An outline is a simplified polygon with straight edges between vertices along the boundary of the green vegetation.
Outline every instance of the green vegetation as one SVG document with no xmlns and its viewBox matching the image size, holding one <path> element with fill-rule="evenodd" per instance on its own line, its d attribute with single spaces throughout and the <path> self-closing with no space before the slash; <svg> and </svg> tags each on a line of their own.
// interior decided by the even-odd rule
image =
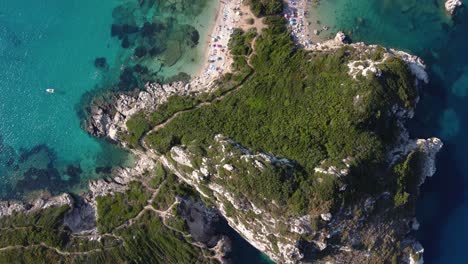
<svg viewBox="0 0 468 264">
<path fill-rule="evenodd" d="M 145 132 L 149 131 L 150 127 L 150 125 L 146 120 L 146 118 L 143 112 L 140 112 L 132 116 L 132 118 L 127 121 L 126 125 L 128 129 L 129 133 L 127 134 L 121 134 L 121 138 L 127 142 L 130 148 L 137 148 L 139 144 L 139 141 L 142 136 Z"/>
<path fill-rule="evenodd" d="M 234 29 L 234 30 L 229 41 L 228 46 L 229 49 L 231 54 L 235 56 L 250 55 L 252 51 L 252 48 L 250 44 L 257 34 L 255 29 L 252 29 L 247 32 L 245 32 L 241 29 Z"/>
<path fill-rule="evenodd" d="M 283 1 L 281 0 L 249 0 L 249 2 L 250 8 L 253 14 L 258 17 L 275 15 L 279 15 L 282 13 L 283 9 Z"/>
<path fill-rule="evenodd" d="M 286 173 L 280 169 L 266 171 L 255 177 L 245 175 L 233 184 L 232 189 L 247 196 L 254 191 L 258 200 L 262 197 L 285 203 L 295 213 L 310 209 L 319 203 L 338 199 L 340 195 L 337 191 L 339 178 L 315 174 L 314 168 L 326 159 L 327 164 L 343 168 L 342 158 L 353 157 L 351 185 L 353 191 L 368 191 L 362 182 L 377 183 L 380 175 L 375 173 L 385 161 L 385 146 L 394 139 L 395 124 L 387 114 L 395 103 L 405 107 L 413 106 L 416 95 L 414 80 L 405 64 L 400 59 L 390 59 L 381 66 L 383 77 L 364 77 L 354 80 L 348 75 L 347 62 L 355 57 L 356 50 L 346 47 L 332 53 L 308 53 L 295 47 L 289 34 L 284 29 L 284 19 L 269 16 L 266 21 L 270 26 L 257 37 L 254 54 L 250 61 L 255 71 L 243 84 L 241 89 L 212 104 L 180 114 L 163 128 L 149 134 L 145 139 L 148 145 L 163 153 L 170 149 L 171 141 L 186 145 L 197 144 L 205 149 L 211 143 L 215 134 L 220 133 L 231 138 L 251 150 L 270 153 L 296 161 L 298 165 L 294 173 Z M 232 49 L 239 50 L 239 54 L 246 54 L 244 37 L 242 31 L 236 31 L 237 37 L 231 43 Z M 354 101 L 359 94 L 360 101 Z"/>
<path fill-rule="evenodd" d="M 196 98 L 187 96 L 183 97 L 177 96 L 171 96 L 167 102 L 159 106 L 158 107 L 157 111 L 150 114 L 149 119 L 151 125 L 153 126 L 163 122 L 177 112 L 194 107 L 200 101 Z"/>
<path fill-rule="evenodd" d="M 185 220 L 176 214 L 175 216 L 170 217 L 166 220 L 166 224 L 171 227 L 175 229 L 188 234 L 189 232 L 188 226 Z M 176 210 L 177 209 L 173 210 L 176 211 Z"/>
<path fill-rule="evenodd" d="M 159 161 L 156 165 L 155 171 L 155 175 L 150 181 L 150 187 L 154 189 L 157 189 L 163 182 L 166 178 L 167 174 L 167 172 L 163 166 Z"/>
<path fill-rule="evenodd" d="M 382 77 L 359 77 L 357 81 L 349 77 L 346 64 L 360 56 L 359 51 L 347 47 L 331 52 L 308 52 L 296 48 L 284 26 L 285 19 L 271 15 L 263 20 L 269 27 L 257 36 L 257 32 L 236 30 L 229 44 L 234 60 L 233 67 L 235 73 L 226 75 L 218 83 L 219 89 L 213 93 L 192 97 L 172 97 L 152 113 L 138 113 L 127 122 L 129 133 L 120 135 L 132 148 L 138 148 L 143 136 L 154 127 L 174 117 L 169 123 L 143 138 L 148 146 L 165 155 L 172 146 L 184 144 L 194 156 L 192 163 L 200 168 L 203 156 L 211 159 L 218 164 L 208 164 L 208 171 L 218 177 L 206 177 L 199 188 L 211 196 L 207 183 L 217 183 L 227 189 L 238 199 L 246 198 L 274 216 L 302 215 L 309 212 L 332 209 L 349 198 L 362 197 L 381 188 L 393 187 L 395 208 L 407 206 L 417 188 L 420 157 L 418 152 L 412 152 L 393 167 L 390 173 L 383 173 L 382 167 L 386 166 L 386 149 L 399 131 L 394 118 L 388 117 L 389 109 L 396 104 L 413 108 L 417 94 L 413 86 L 414 80 L 406 65 L 400 59 L 390 59 L 381 65 Z M 69 207 L 51 208 L 37 213 L 16 215 L 0 219 L 0 247 L 15 246 L 0 252 L 0 263 L 185 263 L 207 263 L 204 252 L 170 227 L 186 232 L 186 222 L 177 215 L 164 223 L 154 211 L 146 210 L 137 217 L 152 196 L 141 182 L 132 182 L 126 192 L 97 198 L 98 232 L 113 234 L 98 241 L 92 241 L 72 234 L 62 221 Z M 148 179 L 150 187 L 159 191 L 151 205 L 157 210 L 167 210 L 178 197 L 196 196 L 195 192 L 158 164 L 155 169 L 155 177 Z M 239 159 L 244 153 L 234 146 L 229 144 L 221 146 L 214 141 L 214 135 L 221 133 L 253 152 L 263 152 L 291 160 L 292 164 L 253 164 L 251 159 Z M 250 0 L 251 8 L 256 16 L 265 16 L 281 13 L 282 0 Z M 339 169 L 347 168 L 342 160 L 352 156 L 349 176 L 344 177 L 316 172 L 314 168 L 335 166 Z M 394 241 L 384 241 L 386 251 L 377 256 L 387 259 L 395 258 Z M 221 197 L 227 216 L 239 215 L 234 205 Z M 281 238 L 270 235 L 268 239 L 276 252 Z M 256 216 L 250 212 L 234 220 L 243 222 Z M 370 57 L 377 59 L 382 58 L 384 50 L 378 48 Z M 314 218 L 311 225 L 315 230 L 322 227 L 320 218 Z M 280 234 L 289 232 L 289 226 L 278 226 Z M 61 255 L 56 249 L 83 254 Z M 219 167 L 221 160 L 235 169 Z M 132 218 L 132 224 L 123 228 L 117 228 Z M 345 192 L 337 191 L 345 184 L 349 184 Z M 234 156 L 223 156 L 224 151 L 233 152 Z M 255 48 L 251 44 L 256 37 Z"/>
<path fill-rule="evenodd" d="M 151 212 L 146 212 L 138 222 L 129 228 L 118 232 L 121 235 L 126 238 L 125 248 L 126 258 L 139 263 L 209 263 L 209 261 L 203 258 L 201 250 L 187 243 L 181 235 L 168 229 L 163 225 L 161 220 Z"/>
<path fill-rule="evenodd" d="M 131 182 L 128 190 L 124 193 L 117 193 L 111 196 L 99 197 L 97 198 L 98 218 L 98 228 L 99 232 L 104 233 L 110 232 L 114 228 L 122 224 L 127 220 L 137 215 L 143 208 L 146 204 L 148 199 L 150 198 L 150 194 L 145 190 L 140 182 Z"/>
<path fill-rule="evenodd" d="M 73 235 L 69 229 L 63 225 L 63 217 L 70 207 L 65 206 L 61 207 L 54 207 L 28 214 L 18 213 L 12 216 L 0 218 L 0 248 L 6 248 L 0 251 L 0 263 L 212 263 L 209 259 L 205 259 L 202 249 L 193 245 L 177 232 L 170 230 L 154 212 L 147 211 L 131 225 L 125 228 L 111 230 L 113 235 L 102 237 L 99 241 Z M 98 204 L 99 216 L 99 231 L 108 231 L 135 213 L 134 208 L 142 209 L 142 204 L 148 196 L 146 191 L 140 183 L 133 182 L 126 193 L 99 198 Z M 168 225 L 184 232 L 186 228 L 185 222 L 176 215 L 168 220 Z M 6 249 L 7 245 L 12 247 Z"/>
<path fill-rule="evenodd" d="M 70 252 L 79 252 L 97 249 L 106 250 L 118 244 L 115 240 L 111 240 L 104 238 L 100 241 L 92 241 L 85 238 L 77 237 L 73 236 L 68 228 L 62 224 L 65 213 L 70 209 L 67 205 L 60 207 L 53 207 L 27 214 L 23 213 L 17 213 L 11 216 L 0 219 L 0 247 L 3 248 L 10 246 L 11 249 L 0 251 L 0 263 L 58 263 L 62 261 L 66 263 L 73 262 L 71 257 L 60 255 L 54 249 Z"/>
<path fill-rule="evenodd" d="M 401 162 L 394 166 L 393 170 L 395 177 L 395 192 L 394 201 L 395 207 L 402 207 L 408 204 L 410 194 L 415 194 L 417 190 L 417 186 L 419 179 L 420 171 L 421 153 L 417 151 L 413 151 L 407 155 L 405 160 Z"/>
<path fill-rule="evenodd" d="M 192 189 L 185 184 L 178 181 L 178 177 L 173 174 L 168 174 L 165 178 L 164 182 L 163 182 L 160 187 L 159 193 L 153 202 L 153 207 L 160 210 L 164 210 L 168 209 L 170 205 L 174 203 L 177 196 L 182 197 L 195 196 L 196 194 Z"/>
<path fill-rule="evenodd" d="M 21 249 L 21 248 L 9 250 L 0 251 L 0 262 L 3 263 L 58 263 L 62 262 L 67 263 L 71 263 L 70 258 L 61 256 L 53 250 L 48 249 L 44 247 L 39 246 L 28 249 Z"/>
<path fill-rule="evenodd" d="M 59 227 L 65 213 L 70 209 L 67 205 L 59 208 L 50 208 L 43 211 L 29 214 L 20 213 L 9 217 L 0 218 L 0 248 L 10 245 L 25 246 L 31 244 L 38 244 L 42 242 L 48 245 L 63 248 L 68 240 L 64 239 L 70 232 L 69 231 Z"/>
<path fill-rule="evenodd" d="M 200 101 L 193 97 L 185 96 L 187 97 L 173 96 L 168 99 L 167 102 L 159 106 L 158 105 L 158 110 L 152 113 L 148 116 L 146 113 L 142 112 L 137 113 L 131 118 L 127 121 L 126 125 L 128 129 L 128 133 L 124 133 L 120 135 L 123 140 L 127 142 L 130 148 L 139 148 L 139 141 L 143 135 L 147 132 L 154 126 L 163 122 L 174 114 L 174 113 L 194 107 Z"/>
</svg>

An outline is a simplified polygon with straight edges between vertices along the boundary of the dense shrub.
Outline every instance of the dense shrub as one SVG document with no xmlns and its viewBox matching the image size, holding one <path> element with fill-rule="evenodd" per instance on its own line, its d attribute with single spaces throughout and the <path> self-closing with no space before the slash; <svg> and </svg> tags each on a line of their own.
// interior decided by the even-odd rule
<svg viewBox="0 0 468 264">
<path fill-rule="evenodd" d="M 228 44 L 228 47 L 232 55 L 248 55 L 252 52 L 252 48 L 250 44 L 252 40 L 256 35 L 256 31 L 254 30 L 250 30 L 247 32 L 245 32 L 241 29 L 236 28 L 238 29 L 234 29 Z"/>
<path fill-rule="evenodd" d="M 150 128 L 150 124 L 149 124 L 145 115 L 143 112 L 139 112 L 126 122 L 127 130 L 128 128 L 128 133 L 123 135 L 122 134 L 123 139 L 127 142 L 130 148 L 137 148 L 139 145 L 139 141 L 145 132 L 149 131 Z"/>
<path fill-rule="evenodd" d="M 385 146 L 394 134 L 394 122 L 386 114 L 393 105 L 412 106 L 416 97 L 413 79 L 404 63 L 397 59 L 390 60 L 382 65 L 383 77 L 360 78 L 354 81 L 348 74 L 347 62 L 354 57 L 354 51 L 346 47 L 333 52 L 310 53 L 297 49 L 286 31 L 282 30 L 282 18 L 271 17 L 268 22 L 274 25 L 263 31 L 256 41 L 255 54 L 250 61 L 254 68 L 254 73 L 243 84 L 241 89 L 212 104 L 181 114 L 156 133 L 152 133 L 145 139 L 148 144 L 159 151 L 169 150 L 171 144 L 166 143 L 175 137 L 182 144 L 189 145 L 193 142 L 203 145 L 210 144 L 215 134 L 220 133 L 252 150 L 270 153 L 297 161 L 306 176 L 285 178 L 275 174 L 267 176 L 269 184 L 263 187 L 248 181 L 238 183 L 236 187 L 251 184 L 251 188 L 266 197 L 287 203 L 288 207 L 297 212 L 306 204 L 301 199 L 334 200 L 337 196 L 338 180 L 325 178 L 319 183 L 315 181 L 314 170 L 325 159 L 329 165 L 343 166 L 341 159 L 353 156 L 353 171 L 360 175 L 362 182 L 378 182 L 375 170 L 385 162 Z M 357 94 L 363 98 L 358 106 L 353 103 Z M 238 31 L 238 39 L 242 38 L 242 32 Z"/>
<path fill-rule="evenodd" d="M 253 14 L 258 17 L 265 16 L 275 15 L 279 15 L 282 13 L 283 9 L 283 1 L 281 0 L 250 0 L 249 2 L 250 8 Z"/>
<path fill-rule="evenodd" d="M 400 207 L 404 206 L 408 203 L 410 195 L 417 192 L 417 187 L 421 173 L 420 168 L 421 157 L 421 153 L 417 151 L 412 151 L 406 157 L 403 161 L 395 165 L 393 169 L 394 174 L 395 178 L 395 192 L 394 201 L 395 207 Z"/>
<path fill-rule="evenodd" d="M 105 233 L 109 232 L 129 219 L 136 216 L 143 208 L 146 205 L 147 201 L 150 197 L 149 193 L 143 188 L 141 182 L 132 182 L 130 185 L 128 190 L 124 193 L 116 193 L 112 195 L 97 198 L 98 224 L 98 232 Z"/>
</svg>

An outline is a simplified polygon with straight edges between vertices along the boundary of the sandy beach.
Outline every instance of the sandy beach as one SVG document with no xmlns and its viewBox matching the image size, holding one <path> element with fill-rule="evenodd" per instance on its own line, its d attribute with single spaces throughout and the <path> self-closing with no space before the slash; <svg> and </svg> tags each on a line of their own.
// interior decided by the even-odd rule
<svg viewBox="0 0 468 264">
<path fill-rule="evenodd" d="M 264 26 L 261 18 L 256 18 L 251 12 L 248 5 L 244 4 L 244 0 L 221 0 L 217 8 L 214 23 L 210 24 L 209 37 L 204 50 L 203 60 L 204 62 L 198 73 L 194 75 L 190 84 L 194 91 L 205 91 L 210 89 L 212 83 L 226 73 L 230 72 L 230 67 L 232 60 L 228 50 L 228 44 L 230 36 L 235 28 L 241 28 L 246 31 L 251 28 L 256 28 L 259 33 Z M 309 9 L 313 3 L 309 0 L 285 0 L 283 16 L 288 20 L 288 26 L 296 43 L 300 46 L 307 49 L 314 48 L 316 44 L 324 40 L 319 36 L 322 31 L 328 30 L 326 26 L 322 26 L 317 23 L 311 22 Z M 254 23 L 247 23 L 248 19 L 253 19 Z"/>
<path fill-rule="evenodd" d="M 231 34 L 235 28 L 241 28 L 245 31 L 255 27 L 259 33 L 264 26 L 261 19 L 255 17 L 251 12 L 248 5 L 244 4 L 244 0 L 221 0 L 216 11 L 215 20 L 213 24 L 209 25 L 212 29 L 209 35 L 209 39 L 204 50 L 203 59 L 204 63 L 199 72 L 192 77 L 191 86 L 194 91 L 210 89 L 212 83 L 226 73 L 230 72 L 230 67 L 232 63 L 232 58 L 227 47 Z M 254 23 L 250 24 L 246 21 L 250 19 L 254 19 Z"/>
</svg>

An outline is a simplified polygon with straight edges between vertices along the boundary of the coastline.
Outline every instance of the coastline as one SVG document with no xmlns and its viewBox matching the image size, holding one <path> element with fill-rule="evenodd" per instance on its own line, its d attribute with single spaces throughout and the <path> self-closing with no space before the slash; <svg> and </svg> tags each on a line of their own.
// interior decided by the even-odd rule
<svg viewBox="0 0 468 264">
<path fill-rule="evenodd" d="M 232 62 L 232 57 L 228 50 L 228 45 L 230 36 L 235 28 L 241 28 L 245 30 L 252 28 L 256 28 L 258 33 L 264 26 L 261 18 L 256 18 L 251 12 L 249 8 L 244 2 L 244 0 L 220 0 L 217 8 L 214 23 L 210 24 L 210 28 L 205 45 L 202 57 L 204 61 L 190 81 L 190 86 L 193 91 L 198 91 L 211 90 L 211 86 L 215 80 L 219 79 L 224 74 L 231 72 L 230 66 Z M 249 24 L 246 20 L 251 18 L 255 20 L 253 24 Z"/>
<path fill-rule="evenodd" d="M 165 96 L 182 93 L 195 93 L 211 91 L 213 83 L 225 73 L 230 72 L 230 65 L 232 61 L 232 57 L 229 53 L 227 46 L 230 35 L 234 28 L 239 27 L 246 29 L 253 27 L 245 22 L 246 18 L 251 17 L 261 21 L 261 19 L 255 18 L 250 11 L 248 6 L 243 4 L 244 0 L 230 0 L 226 1 L 220 1 L 216 10 L 215 21 L 210 30 L 208 30 L 209 40 L 203 54 L 204 61 L 197 73 L 192 77 L 188 86 L 181 83 L 170 85 L 161 86 L 163 92 L 154 95 L 163 97 L 155 103 L 162 103 L 166 98 Z M 145 171 L 153 168 L 159 159 L 154 154 L 149 152 L 145 154 L 140 151 L 130 150 L 135 156 L 135 166 L 131 168 L 118 167 L 113 170 L 111 179 L 105 179 L 91 180 L 88 182 L 89 190 L 82 193 L 78 196 L 85 204 L 90 205 L 92 210 L 97 218 L 96 202 L 96 198 L 118 192 L 124 192 L 127 188 L 128 183 L 137 179 Z M 46 192 L 36 192 L 34 196 L 30 196 L 27 200 L 0 200 L 0 218 L 10 216 L 21 212 L 30 213 L 40 211 L 50 207 L 68 206 L 73 209 L 74 198 L 66 193 L 52 197 Z M 79 233 L 88 233 L 97 234 L 97 228 L 92 230 L 86 230 Z M 207 61 L 214 56 L 223 58 L 214 62 Z M 137 112 L 132 109 L 129 109 L 127 119 Z M 262 24 L 257 21 L 254 25 L 261 28 Z M 219 36 L 215 42 L 212 36 Z M 147 84 L 146 88 L 154 86 L 152 84 Z M 214 47 L 213 44 L 222 45 Z M 125 125 L 125 121 L 121 124 Z"/>
<path fill-rule="evenodd" d="M 249 27 L 242 21 L 245 21 L 244 13 L 245 5 L 242 5 L 241 1 L 228 1 L 220 3 L 216 11 L 215 22 L 210 30 L 211 34 L 203 55 L 204 61 L 198 73 L 192 79 L 190 83 L 190 91 L 196 92 L 206 90 L 210 91 L 213 82 L 225 73 L 230 71 L 229 67 L 232 61 L 232 58 L 229 53 L 227 47 L 230 34 L 235 27 Z M 95 206 L 95 198 L 99 196 L 105 195 L 125 190 L 125 185 L 133 179 L 135 179 L 147 169 L 154 169 L 154 164 L 159 158 L 149 153 L 144 153 L 137 151 L 133 153 L 139 157 L 138 165 L 134 168 L 127 170 L 122 175 L 122 172 L 115 177 L 112 182 L 101 180 L 90 182 L 90 189 L 93 194 L 90 201 Z M 293 31 L 293 35 L 300 45 L 304 45 L 305 48 L 314 50 L 319 42 L 308 42 L 307 34 L 303 35 L 304 32 L 310 32 L 311 28 L 308 23 L 304 23 L 300 30 Z M 307 7 L 310 2 L 304 0 L 299 2 L 300 5 Z M 47 202 L 42 206 L 34 206 L 35 210 L 47 208 Z M 240 8 L 241 16 L 235 12 L 237 8 Z M 214 62 L 208 62 L 212 58 L 216 58 Z M 215 42 L 212 37 L 219 37 Z M 222 46 L 213 47 L 214 44 Z M 11 213 L 15 211 L 10 208 Z M 335 39 L 334 42 L 340 41 Z"/>
</svg>

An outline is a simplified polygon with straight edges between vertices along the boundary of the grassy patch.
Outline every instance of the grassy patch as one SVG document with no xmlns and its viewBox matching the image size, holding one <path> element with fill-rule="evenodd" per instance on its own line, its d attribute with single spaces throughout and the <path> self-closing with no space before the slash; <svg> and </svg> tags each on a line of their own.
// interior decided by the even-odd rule
<svg viewBox="0 0 468 264">
<path fill-rule="evenodd" d="M 122 224 L 127 220 L 137 215 L 143 208 L 146 204 L 148 199 L 150 198 L 150 194 L 145 190 L 140 182 L 131 182 L 129 188 L 125 193 L 117 193 L 113 195 L 97 198 L 98 222 L 98 228 L 99 232 L 104 233 L 110 232 L 114 228 Z"/>
</svg>

